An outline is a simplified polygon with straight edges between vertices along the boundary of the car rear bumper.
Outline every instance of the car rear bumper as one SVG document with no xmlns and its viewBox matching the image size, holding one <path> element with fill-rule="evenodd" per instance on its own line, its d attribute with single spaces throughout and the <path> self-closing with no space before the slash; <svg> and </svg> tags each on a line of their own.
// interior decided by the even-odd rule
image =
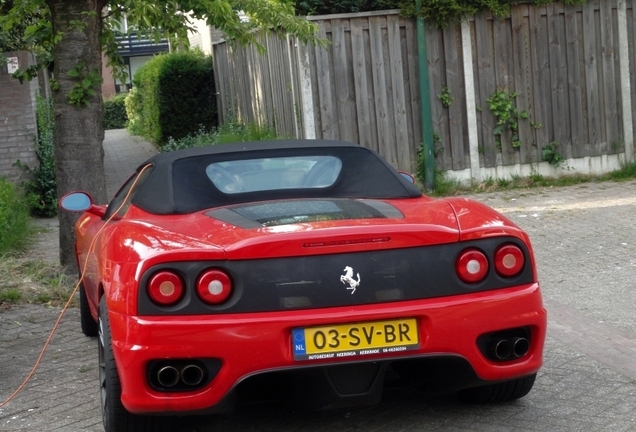
<svg viewBox="0 0 636 432">
<path fill-rule="evenodd" d="M 346 363 L 353 360 L 374 361 L 431 356 L 453 356 L 466 359 L 479 379 L 485 381 L 502 381 L 533 374 L 541 367 L 547 317 L 543 304 L 538 283 L 516 287 L 458 296 L 361 306 L 278 312 L 223 315 L 142 317 L 110 313 L 114 354 L 122 385 L 122 404 L 132 413 L 149 413 L 192 412 L 208 410 L 220 403 L 238 383 L 250 376 L 270 371 L 291 370 Z M 300 361 L 294 360 L 291 333 L 293 328 L 396 319 L 413 318 L 417 319 L 420 342 L 419 348 L 395 353 L 380 353 L 356 358 L 348 357 Z M 154 390 L 148 382 L 147 365 L 155 359 L 220 359 L 221 365 L 217 375 L 204 387 L 194 391 L 169 392 Z M 522 327 L 530 331 L 530 342 L 527 354 L 518 359 L 502 362 L 490 361 L 478 347 L 477 338 L 483 334 Z"/>
</svg>

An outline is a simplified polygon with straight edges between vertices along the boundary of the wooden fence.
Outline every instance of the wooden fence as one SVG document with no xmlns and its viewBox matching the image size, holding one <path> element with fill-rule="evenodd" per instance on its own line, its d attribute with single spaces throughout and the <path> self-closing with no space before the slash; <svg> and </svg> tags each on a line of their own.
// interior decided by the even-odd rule
<svg viewBox="0 0 636 432">
<path fill-rule="evenodd" d="M 320 139 L 337 139 L 359 143 L 380 152 L 393 166 L 412 171 L 421 136 L 415 34 L 414 21 L 400 18 L 395 11 L 388 14 L 386 12 L 318 17 L 313 18 L 319 25 L 319 36 L 330 41 L 328 49 L 317 47 L 300 47 L 295 39 L 280 40 L 272 35 L 259 35 L 259 42 L 267 48 L 267 55 L 259 55 L 256 47 L 235 47 L 223 42 L 214 45 L 215 74 L 219 91 L 219 110 L 222 116 L 221 121 L 229 117 L 249 121 L 257 121 L 276 128 L 278 133 L 296 137 L 304 136 L 308 114 L 315 127 L 313 137 Z M 307 78 L 311 79 L 310 92 L 302 93 L 302 65 L 304 57 L 308 65 Z M 311 113 L 300 112 L 303 106 L 303 97 L 310 100 Z"/>
<path fill-rule="evenodd" d="M 567 159 L 586 158 L 625 152 L 624 115 L 634 116 L 635 108 L 623 115 L 624 84 L 619 71 L 619 25 L 618 0 L 590 0 L 582 6 L 565 6 L 559 3 L 539 7 L 527 4 L 513 5 L 510 18 L 499 20 L 488 14 L 480 14 L 470 19 L 467 25 L 439 29 L 427 25 L 428 70 L 434 134 L 438 140 L 436 166 L 442 170 L 466 170 L 470 168 L 471 144 L 477 148 L 480 169 L 538 163 L 542 158 L 542 147 L 557 142 L 557 151 Z M 268 50 L 261 56 L 255 47 L 233 47 L 222 41 L 213 46 L 221 122 L 230 117 L 265 124 L 288 136 L 348 140 L 375 149 L 397 168 L 414 171 L 417 151 L 422 142 L 415 20 L 399 18 L 396 10 L 385 12 L 311 17 L 318 23 L 321 37 L 331 41 L 327 49 L 304 46 L 291 37 L 281 41 L 272 35 L 261 35 L 259 40 Z M 510 96 L 519 114 L 518 130 L 504 130 L 499 136 L 495 135 L 497 121 L 487 102 L 497 91 Z M 631 0 L 627 0 L 628 45 L 631 70 L 636 66 L 636 23 Z M 466 87 L 464 57 L 472 58 L 473 88 Z M 467 110 L 468 94 L 474 95 L 477 122 L 472 122 Z M 636 86 L 632 83 L 629 94 L 633 106 Z M 476 132 L 477 143 L 470 144 L 470 132 Z M 448 95 L 445 105 L 439 96 L 444 92 Z"/>
</svg>

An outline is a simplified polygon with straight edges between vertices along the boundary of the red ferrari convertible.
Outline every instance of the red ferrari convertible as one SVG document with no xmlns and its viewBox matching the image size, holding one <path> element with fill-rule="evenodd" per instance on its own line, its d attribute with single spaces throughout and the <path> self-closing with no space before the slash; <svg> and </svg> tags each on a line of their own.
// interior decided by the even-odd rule
<svg viewBox="0 0 636 432">
<path fill-rule="evenodd" d="M 61 199 L 61 208 L 82 213 L 75 226 L 78 267 L 84 271 L 80 293 L 82 331 L 89 336 L 98 335 L 102 410 L 106 431 L 141 430 L 150 426 L 156 414 L 190 415 L 225 411 L 237 401 L 264 398 L 281 400 L 304 408 L 317 409 L 378 403 L 386 386 L 416 385 L 430 392 L 456 392 L 468 402 L 498 402 L 524 397 L 531 389 L 541 362 L 547 323 L 529 236 L 504 216 L 480 203 L 462 198 L 434 199 L 422 195 L 409 176 L 396 171 L 375 152 L 355 144 L 332 141 L 285 140 L 211 146 L 158 154 L 139 167 L 107 206 L 94 204 L 88 193 L 74 192 Z"/>
</svg>

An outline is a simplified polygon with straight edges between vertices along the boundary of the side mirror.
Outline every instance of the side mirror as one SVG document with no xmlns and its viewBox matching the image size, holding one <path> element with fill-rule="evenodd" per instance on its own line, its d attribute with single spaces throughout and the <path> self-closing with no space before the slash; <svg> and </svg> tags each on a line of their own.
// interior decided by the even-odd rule
<svg viewBox="0 0 636 432">
<path fill-rule="evenodd" d="M 398 171 L 401 176 L 406 179 L 409 183 L 414 184 L 416 183 L 414 176 L 409 173 L 402 171 Z"/>
<path fill-rule="evenodd" d="M 88 210 L 93 206 L 92 197 L 88 193 L 82 192 L 71 192 L 62 197 L 59 202 L 59 207 L 65 210 L 73 212 L 83 212 Z"/>
</svg>

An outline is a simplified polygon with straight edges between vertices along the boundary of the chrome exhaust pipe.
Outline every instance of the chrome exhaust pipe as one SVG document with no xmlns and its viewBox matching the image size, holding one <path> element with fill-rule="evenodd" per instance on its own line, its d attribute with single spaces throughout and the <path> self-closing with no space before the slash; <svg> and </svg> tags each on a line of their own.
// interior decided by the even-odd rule
<svg viewBox="0 0 636 432">
<path fill-rule="evenodd" d="M 490 350 L 490 355 L 500 360 L 504 360 L 510 357 L 513 348 L 511 342 L 506 339 L 499 339 L 491 342 L 489 352 Z"/>
<path fill-rule="evenodd" d="M 525 338 L 521 337 L 517 337 L 512 339 L 512 354 L 517 358 L 522 357 L 528 353 L 529 349 L 529 341 Z"/>
<path fill-rule="evenodd" d="M 181 379 L 184 384 L 191 386 L 195 386 L 199 384 L 203 381 L 204 374 L 202 368 L 194 364 L 189 364 L 181 369 Z"/>
<path fill-rule="evenodd" d="M 178 370 L 172 366 L 164 366 L 158 371 L 157 376 L 157 380 L 160 385 L 164 387 L 169 388 L 175 386 L 179 381 L 180 375 Z"/>
</svg>

